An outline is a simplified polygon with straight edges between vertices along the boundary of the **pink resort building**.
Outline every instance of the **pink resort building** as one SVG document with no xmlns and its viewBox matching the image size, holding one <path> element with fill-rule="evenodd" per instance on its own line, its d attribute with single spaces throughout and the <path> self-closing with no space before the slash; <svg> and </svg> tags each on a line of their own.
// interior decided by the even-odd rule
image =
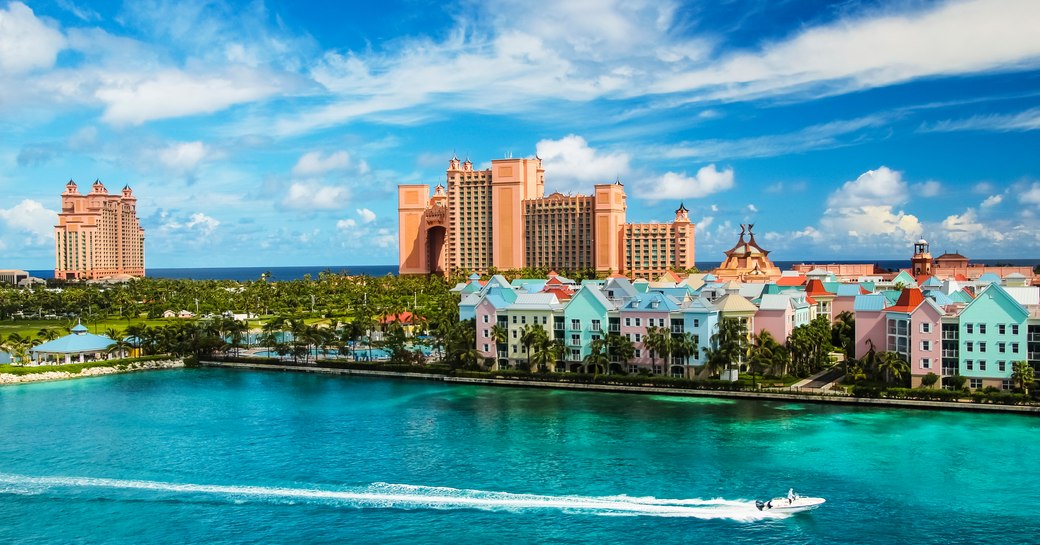
<svg viewBox="0 0 1040 545">
<path fill-rule="evenodd" d="M 61 196 L 61 207 L 55 232 L 56 255 L 55 278 L 62 280 L 82 280 L 145 276 L 144 249 L 144 231 L 136 214 L 136 200 L 129 186 L 124 186 L 120 194 L 110 194 L 100 181 L 94 181 L 89 194 L 80 194 L 76 183 L 70 180 Z"/>
<path fill-rule="evenodd" d="M 492 269 L 503 270 L 530 268 L 578 270 L 593 269 L 601 274 L 621 273 L 631 277 L 657 275 L 671 269 L 693 268 L 695 259 L 694 224 L 689 221 L 687 210 L 680 204 L 671 223 L 630 224 L 626 222 L 626 194 L 620 181 L 594 185 L 590 195 L 544 194 L 545 171 L 539 158 L 493 160 L 489 169 L 475 170 L 472 163 L 453 157 L 446 172 L 446 185 L 438 185 L 430 195 L 430 185 L 398 185 L 399 217 L 399 265 L 401 274 L 453 274 L 463 272 L 489 273 Z"/>
</svg>

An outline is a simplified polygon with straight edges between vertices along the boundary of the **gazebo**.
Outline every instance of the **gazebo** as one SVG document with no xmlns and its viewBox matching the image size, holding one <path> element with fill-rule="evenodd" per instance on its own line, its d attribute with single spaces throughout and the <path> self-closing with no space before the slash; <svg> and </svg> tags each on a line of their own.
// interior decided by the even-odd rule
<svg viewBox="0 0 1040 545">
<path fill-rule="evenodd" d="M 107 336 L 89 333 L 87 328 L 80 323 L 73 327 L 70 334 L 41 344 L 30 350 L 34 362 L 41 363 L 49 360 L 58 363 L 80 363 L 105 359 L 110 359 L 109 348 L 116 342 Z"/>
</svg>

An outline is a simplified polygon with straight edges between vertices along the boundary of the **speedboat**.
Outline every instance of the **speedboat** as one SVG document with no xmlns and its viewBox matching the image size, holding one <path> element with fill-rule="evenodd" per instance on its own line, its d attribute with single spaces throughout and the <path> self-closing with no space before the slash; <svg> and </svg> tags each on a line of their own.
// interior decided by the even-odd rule
<svg viewBox="0 0 1040 545">
<path fill-rule="evenodd" d="M 779 497 L 766 501 L 756 500 L 755 505 L 759 511 L 766 511 L 790 513 L 797 513 L 812 510 L 820 506 L 827 501 L 823 498 L 809 497 L 803 497 L 796 494 L 791 490 L 787 497 Z"/>
</svg>

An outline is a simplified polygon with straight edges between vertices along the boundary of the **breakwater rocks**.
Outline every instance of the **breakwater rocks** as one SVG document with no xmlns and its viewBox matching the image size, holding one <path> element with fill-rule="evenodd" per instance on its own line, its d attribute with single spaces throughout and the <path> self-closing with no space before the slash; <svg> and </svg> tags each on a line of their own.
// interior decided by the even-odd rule
<svg viewBox="0 0 1040 545">
<path fill-rule="evenodd" d="M 6 373 L 0 374 L 0 385 L 16 384 L 34 382 L 72 379 L 140 371 L 179 368 L 184 367 L 184 359 L 171 359 L 167 360 L 137 361 L 106 366 L 84 368 L 78 374 L 65 371 L 43 371 L 47 367 L 40 366 L 41 372 L 17 375 Z"/>
</svg>

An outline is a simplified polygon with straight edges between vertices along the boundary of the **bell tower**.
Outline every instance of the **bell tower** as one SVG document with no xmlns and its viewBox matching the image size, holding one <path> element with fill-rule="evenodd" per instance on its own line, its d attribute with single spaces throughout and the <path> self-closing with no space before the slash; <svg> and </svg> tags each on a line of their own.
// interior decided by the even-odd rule
<svg viewBox="0 0 1040 545">
<path fill-rule="evenodd" d="M 914 245 L 914 254 L 911 259 L 913 275 L 916 277 L 923 275 L 927 276 L 932 274 L 932 266 L 933 262 L 932 257 L 929 251 L 929 246 L 926 240 L 920 239 Z"/>
</svg>

